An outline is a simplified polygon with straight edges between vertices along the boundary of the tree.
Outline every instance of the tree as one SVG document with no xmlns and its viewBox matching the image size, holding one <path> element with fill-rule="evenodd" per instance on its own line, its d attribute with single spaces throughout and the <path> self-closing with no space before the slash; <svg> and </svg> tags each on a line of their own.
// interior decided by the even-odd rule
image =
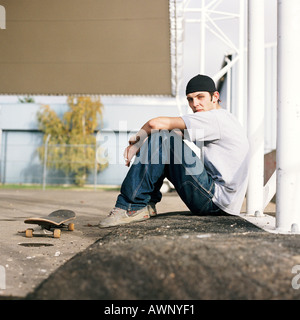
<svg viewBox="0 0 300 320">
<path fill-rule="evenodd" d="M 83 186 L 85 182 L 87 174 L 95 169 L 96 138 L 94 134 L 95 130 L 102 121 L 102 114 L 103 106 L 100 99 L 93 100 L 86 95 L 81 97 L 68 97 L 68 101 L 69 110 L 64 115 L 61 120 L 56 113 L 48 105 L 42 106 L 37 115 L 40 130 L 45 134 L 43 138 L 44 144 L 38 150 L 40 159 L 44 162 L 45 150 L 45 142 L 50 134 L 50 138 L 48 143 L 47 162 L 47 167 L 63 171 L 66 175 L 73 175 L 75 184 L 79 186 Z M 100 163 L 97 163 L 97 171 L 104 170 L 108 165 L 107 159 L 101 159 Z"/>
</svg>

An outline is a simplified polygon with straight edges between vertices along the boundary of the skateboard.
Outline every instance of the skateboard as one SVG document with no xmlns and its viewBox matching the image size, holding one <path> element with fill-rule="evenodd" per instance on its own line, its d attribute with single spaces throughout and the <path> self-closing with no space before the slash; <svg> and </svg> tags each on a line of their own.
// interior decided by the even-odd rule
<svg viewBox="0 0 300 320">
<path fill-rule="evenodd" d="M 40 226 L 42 230 L 48 231 L 52 233 L 54 238 L 60 238 L 61 234 L 61 229 L 65 228 L 70 231 L 74 231 L 74 223 L 70 222 L 72 220 L 76 218 L 74 211 L 70 210 L 60 209 L 62 210 L 57 210 L 44 217 L 33 217 L 25 219 L 24 223 L 29 224 L 35 224 Z M 27 228 L 25 232 L 25 236 L 30 238 L 34 236 L 33 235 L 35 230 L 31 228 Z M 48 232 L 43 232 L 46 233 Z"/>
</svg>

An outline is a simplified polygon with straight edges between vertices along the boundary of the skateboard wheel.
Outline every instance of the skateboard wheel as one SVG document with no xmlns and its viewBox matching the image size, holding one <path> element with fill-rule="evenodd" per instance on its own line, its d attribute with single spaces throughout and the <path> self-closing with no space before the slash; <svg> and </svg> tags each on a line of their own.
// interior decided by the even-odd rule
<svg viewBox="0 0 300 320">
<path fill-rule="evenodd" d="M 69 223 L 68 226 L 68 230 L 70 231 L 74 231 L 75 227 L 74 223 Z"/>
<path fill-rule="evenodd" d="M 33 229 L 26 229 L 25 234 L 26 237 L 29 238 L 33 237 Z"/>
<path fill-rule="evenodd" d="M 61 230 L 59 229 L 55 229 L 53 233 L 54 238 L 60 238 L 61 234 Z"/>
</svg>

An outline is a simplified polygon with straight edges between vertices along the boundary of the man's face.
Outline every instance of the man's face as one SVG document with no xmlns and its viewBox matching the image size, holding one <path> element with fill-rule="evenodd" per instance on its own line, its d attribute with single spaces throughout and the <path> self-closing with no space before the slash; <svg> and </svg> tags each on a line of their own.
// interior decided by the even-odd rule
<svg viewBox="0 0 300 320">
<path fill-rule="evenodd" d="M 212 98 L 209 92 L 194 92 L 187 95 L 187 99 L 190 107 L 193 111 L 194 113 L 201 112 L 209 111 L 215 109 L 217 109 L 217 104 L 219 97 L 219 92 L 215 92 Z"/>
</svg>

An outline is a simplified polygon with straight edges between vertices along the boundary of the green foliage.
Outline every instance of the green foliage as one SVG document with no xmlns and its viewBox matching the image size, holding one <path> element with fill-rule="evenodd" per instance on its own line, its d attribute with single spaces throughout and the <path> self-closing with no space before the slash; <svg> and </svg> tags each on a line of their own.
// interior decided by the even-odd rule
<svg viewBox="0 0 300 320">
<path fill-rule="evenodd" d="M 96 138 L 94 133 L 102 118 L 102 112 L 103 106 L 99 99 L 93 100 L 89 97 L 68 97 L 69 110 L 64 114 L 63 119 L 59 118 L 55 111 L 51 110 L 48 105 L 43 106 L 37 115 L 40 130 L 44 132 L 44 145 L 38 148 L 38 152 L 41 160 L 44 161 L 45 148 L 45 144 L 48 136 L 51 135 L 48 143 L 47 162 L 47 167 L 63 171 L 65 174 L 74 176 L 74 180 L 75 184 L 80 186 L 84 185 L 87 174 L 95 169 Z M 97 165 L 97 171 L 104 170 L 108 165 L 107 159 L 102 159 Z"/>
<path fill-rule="evenodd" d="M 20 103 L 33 103 L 35 102 L 33 97 L 27 96 L 26 95 L 23 99 L 21 98 L 18 99 Z"/>
</svg>

